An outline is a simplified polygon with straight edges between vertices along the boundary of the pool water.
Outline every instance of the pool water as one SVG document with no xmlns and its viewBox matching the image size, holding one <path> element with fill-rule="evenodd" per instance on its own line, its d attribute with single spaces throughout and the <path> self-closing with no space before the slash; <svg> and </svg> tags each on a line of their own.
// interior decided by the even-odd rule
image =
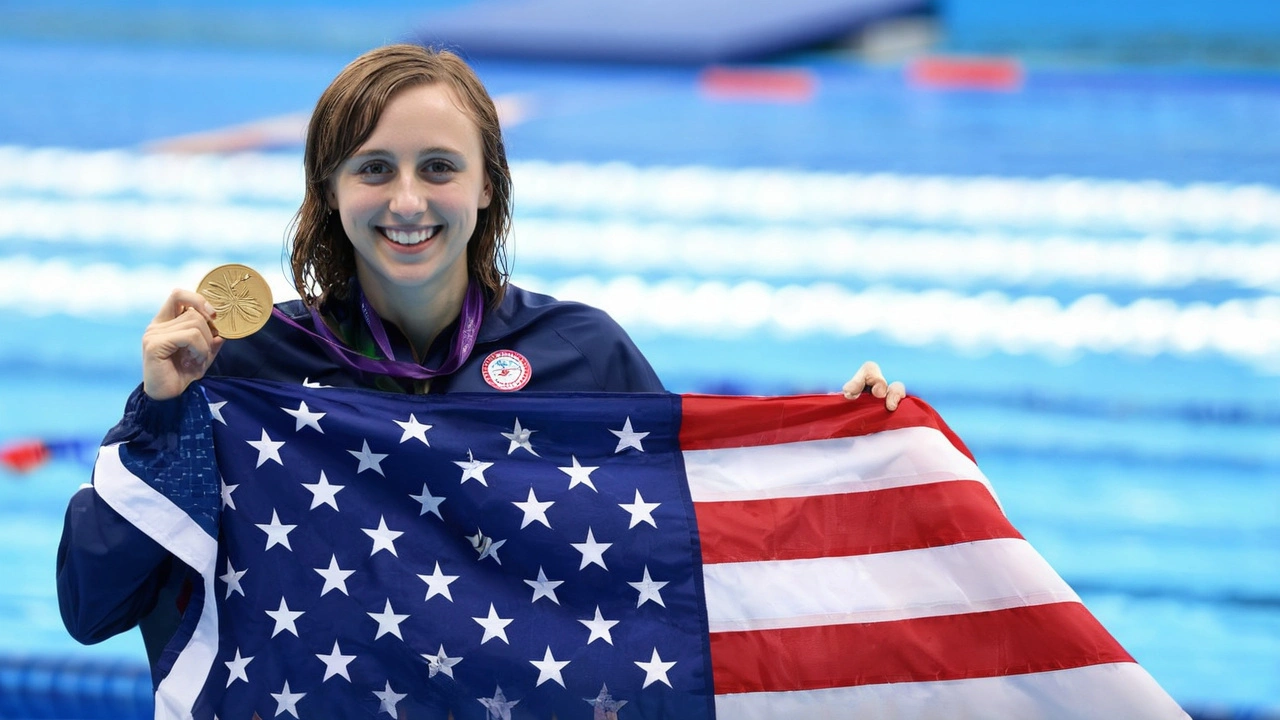
<svg viewBox="0 0 1280 720">
<path fill-rule="evenodd" d="M 707 97 L 694 70 L 480 64 L 484 79 L 509 108 L 507 137 L 516 180 L 515 282 L 605 307 L 628 329 L 673 391 L 773 393 L 834 390 L 868 357 L 936 407 L 974 452 L 1014 523 L 1138 661 L 1185 707 L 1280 713 L 1280 135 L 1280 74 L 1195 71 L 1029 69 L 1025 86 L 1014 92 L 938 92 L 913 87 L 894 69 L 818 57 L 796 61 L 817 77 L 819 92 L 810 103 L 736 102 Z M 31 438 L 97 440 L 115 421 L 137 378 L 140 331 L 170 287 L 193 284 L 213 263 L 235 261 L 261 267 L 284 294 L 280 242 L 300 192 L 300 148 L 289 143 L 236 156 L 157 158 L 139 151 L 145 142 L 305 111 L 348 55 L 70 44 L 0 40 L 0 85 L 29 100 L 0 106 L 0 440 Z M 52 569 L 66 499 L 89 475 L 83 463 L 63 459 L 24 475 L 0 475 L 0 653 L 141 660 L 141 640 L 132 633 L 86 649 L 66 637 L 57 610 Z"/>
</svg>

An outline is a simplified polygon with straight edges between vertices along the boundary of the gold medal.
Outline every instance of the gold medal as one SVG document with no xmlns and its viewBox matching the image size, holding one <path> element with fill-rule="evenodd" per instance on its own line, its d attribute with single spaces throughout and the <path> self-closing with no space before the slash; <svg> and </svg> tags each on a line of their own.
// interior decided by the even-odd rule
<svg viewBox="0 0 1280 720">
<path fill-rule="evenodd" d="M 213 269 L 199 283 L 197 291 L 206 298 L 216 311 L 216 317 L 212 323 L 222 337 L 231 339 L 245 337 L 262 328 L 271 314 L 273 303 L 270 289 L 263 277 L 253 269 L 239 264 L 226 264 Z"/>
</svg>

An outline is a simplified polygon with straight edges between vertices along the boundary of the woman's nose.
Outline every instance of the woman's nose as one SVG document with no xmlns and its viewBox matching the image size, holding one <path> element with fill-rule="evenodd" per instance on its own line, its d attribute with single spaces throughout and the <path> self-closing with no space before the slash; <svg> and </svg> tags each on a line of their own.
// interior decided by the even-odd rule
<svg viewBox="0 0 1280 720">
<path fill-rule="evenodd" d="M 410 179 L 406 179 L 395 184 L 390 201 L 390 211 L 396 216 L 407 219 L 419 216 L 426 212 L 429 203 L 426 190 L 423 184 Z"/>
</svg>

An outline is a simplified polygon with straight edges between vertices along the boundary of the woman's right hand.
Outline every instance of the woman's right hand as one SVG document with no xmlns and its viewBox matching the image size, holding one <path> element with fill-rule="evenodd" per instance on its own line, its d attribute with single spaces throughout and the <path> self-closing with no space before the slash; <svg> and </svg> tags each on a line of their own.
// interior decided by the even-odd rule
<svg viewBox="0 0 1280 720">
<path fill-rule="evenodd" d="M 143 390 L 153 400 L 165 400 L 177 397 L 183 393 L 190 383 L 202 378 L 224 342 L 210 323 L 217 313 L 202 295 L 192 291 L 177 289 L 170 296 L 144 332 L 142 343 L 143 355 Z"/>
</svg>

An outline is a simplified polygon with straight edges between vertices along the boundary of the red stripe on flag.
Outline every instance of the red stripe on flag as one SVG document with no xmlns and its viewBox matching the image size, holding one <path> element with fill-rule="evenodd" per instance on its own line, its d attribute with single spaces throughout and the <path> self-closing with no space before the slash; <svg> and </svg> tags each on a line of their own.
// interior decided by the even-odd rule
<svg viewBox="0 0 1280 720">
<path fill-rule="evenodd" d="M 943 433 L 958 450 L 973 459 L 968 449 L 929 405 L 918 398 L 908 397 L 892 412 L 885 409 L 883 400 L 866 393 L 855 400 L 849 400 L 838 394 L 764 398 L 702 395 L 682 395 L 681 447 L 684 451 L 744 447 L 861 436 L 883 431 L 913 427 L 932 427 Z"/>
<path fill-rule="evenodd" d="M 932 547 L 999 538 L 1021 538 L 984 485 L 977 481 L 963 480 L 893 488 L 866 492 L 742 501 L 694 503 L 704 564 L 851 556 Z"/>
<path fill-rule="evenodd" d="M 1134 661 L 1083 605 L 1074 601 L 1001 610 L 884 622 L 714 633 L 710 636 L 715 693 L 794 691 L 900 682 L 943 681 L 1052 671 L 1105 663 Z"/>
</svg>

